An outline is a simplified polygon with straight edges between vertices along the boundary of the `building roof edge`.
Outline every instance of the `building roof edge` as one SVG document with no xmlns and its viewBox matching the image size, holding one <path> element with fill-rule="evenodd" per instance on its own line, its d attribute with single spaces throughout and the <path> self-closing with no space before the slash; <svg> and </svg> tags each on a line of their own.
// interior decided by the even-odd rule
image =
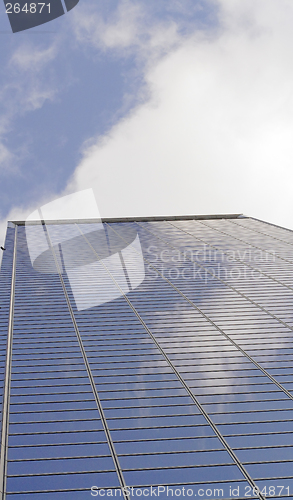
<svg viewBox="0 0 293 500">
<path fill-rule="evenodd" d="M 57 224 L 80 223 L 108 222 L 110 223 L 123 222 L 144 222 L 153 221 L 176 220 L 197 220 L 220 219 L 233 219 L 247 217 L 242 214 L 216 214 L 212 215 L 193 215 L 171 216 L 157 216 L 135 217 L 125 217 L 93 219 L 72 219 L 50 220 L 44 221 L 49 224 Z M 21 226 L 26 224 L 28 225 L 41 224 L 43 221 L 38 220 L 34 221 L 9 221 L 8 223 Z"/>
</svg>

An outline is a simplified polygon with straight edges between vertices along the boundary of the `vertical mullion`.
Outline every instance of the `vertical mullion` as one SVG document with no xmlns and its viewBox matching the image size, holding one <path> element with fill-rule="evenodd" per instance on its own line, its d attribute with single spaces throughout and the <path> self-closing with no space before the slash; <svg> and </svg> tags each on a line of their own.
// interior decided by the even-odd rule
<svg viewBox="0 0 293 500">
<path fill-rule="evenodd" d="M 111 435 L 103 409 L 93 377 L 90 366 L 79 330 L 74 314 L 70 301 L 59 265 L 51 240 L 49 232 L 45 223 L 44 222 L 43 226 L 46 233 L 49 246 L 52 252 L 58 274 L 60 279 L 64 294 L 71 317 L 81 352 L 85 366 L 99 413 L 111 454 L 118 478 L 122 491 L 123 496 L 125 500 L 129 500 L 126 493 L 126 485 L 123 474 Z"/>
<path fill-rule="evenodd" d="M 252 363 L 283 392 L 293 401 L 293 395 L 274 377 L 253 358 L 236 342 L 227 334 L 205 313 L 177 287 L 167 278 L 152 264 L 145 258 L 144 259 L 147 263 L 175 290 L 196 310 L 222 335 Z M 280 322 L 293 331 L 293 327 L 283 321 L 268 311 L 260 305 L 236 289 L 219 278 L 218 279 L 237 293 L 241 295 L 255 306 L 259 308 L 279 322 Z M 174 227 L 180 231 L 184 232 L 189 235 L 204 242 L 205 244 L 210 245 L 203 240 L 194 236 L 190 233 L 179 228 L 175 224 L 169 223 Z M 172 248 L 175 248 L 162 238 L 153 233 L 148 228 L 146 230 Z M 182 253 L 180 249 L 176 249 L 181 253 Z M 199 263 L 198 266 L 203 267 Z"/>
<path fill-rule="evenodd" d="M 6 496 L 7 461 L 8 449 L 9 421 L 9 409 L 10 399 L 11 377 L 12 354 L 13 336 L 13 319 L 14 309 L 15 291 L 16 269 L 17 241 L 17 225 L 15 225 L 14 245 L 12 270 L 10 299 L 9 316 L 7 339 L 6 362 L 5 368 L 4 389 L 3 394 L 2 417 L 1 442 L 0 457 L 0 490 L 1 500 L 5 500 Z"/>
<path fill-rule="evenodd" d="M 146 331 L 147 332 L 158 349 L 190 397 L 212 429 L 234 462 L 240 470 L 243 476 L 254 490 L 257 491 L 257 487 L 254 481 L 246 470 L 242 463 L 238 458 L 219 430 L 216 425 L 205 410 L 181 375 L 176 368 L 169 357 L 161 346 L 136 309 L 122 289 L 112 274 L 91 244 L 85 235 L 78 226 L 80 232 L 94 253 L 99 259 L 99 260 L 121 294 Z M 260 491 L 256 496 L 261 500 L 265 500 L 265 498 Z M 122 240 L 124 239 L 120 236 Z"/>
</svg>

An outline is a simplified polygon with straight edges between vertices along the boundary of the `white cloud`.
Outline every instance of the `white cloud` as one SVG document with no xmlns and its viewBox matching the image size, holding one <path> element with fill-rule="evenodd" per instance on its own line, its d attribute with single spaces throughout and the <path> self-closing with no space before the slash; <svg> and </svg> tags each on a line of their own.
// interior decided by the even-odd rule
<svg viewBox="0 0 293 500">
<path fill-rule="evenodd" d="M 91 5 L 85 6 L 82 11 L 78 10 L 73 17 L 73 25 L 76 37 L 79 43 L 88 44 L 102 51 L 113 51 L 120 55 L 134 53 L 136 57 L 144 60 L 161 56 L 166 50 L 170 50 L 180 39 L 178 32 L 176 22 L 167 21 L 155 21 L 147 12 L 142 3 L 135 3 L 130 0 L 122 0 L 119 4 L 116 11 L 111 14 L 110 20 L 105 20 L 101 14 Z"/>
<path fill-rule="evenodd" d="M 11 161 L 11 160 L 13 156 L 9 151 L 5 145 L 0 143 L 0 164 L 3 162 L 7 163 L 5 162 Z"/>
<path fill-rule="evenodd" d="M 57 44 L 55 43 L 44 49 L 38 47 L 31 43 L 28 43 L 19 45 L 12 55 L 9 64 L 10 69 L 14 70 L 17 69 L 23 71 L 33 71 L 38 73 L 49 63 L 54 60 L 57 54 Z"/>
<path fill-rule="evenodd" d="M 141 14 L 141 10 L 140 6 L 124 0 L 121 3 L 110 22 L 106 22 L 103 18 L 92 6 L 88 6 L 81 11 L 74 12 L 74 24 L 76 36 L 79 42 L 86 42 L 101 48 L 108 48 L 119 47 L 119 49 L 133 44 L 138 36 L 137 25 Z"/>
<path fill-rule="evenodd" d="M 55 89 L 50 86 L 43 88 L 40 84 L 36 84 L 33 88 L 31 88 L 27 95 L 25 105 L 26 110 L 33 111 L 33 110 L 41 108 L 45 102 L 45 101 L 49 100 L 53 101 L 57 93 L 57 89 Z"/>
<path fill-rule="evenodd" d="M 52 44 L 42 49 L 32 43 L 20 44 L 12 55 L 8 63 L 7 70 L 8 77 L 6 85 L 2 94 L 2 98 L 5 98 L 8 92 L 14 99 L 8 99 L 9 106 L 7 113 L 13 115 L 30 111 L 40 108 L 46 100 L 53 100 L 59 89 L 53 83 L 51 79 L 45 78 L 44 69 L 58 56 L 58 43 L 57 38 Z"/>
<path fill-rule="evenodd" d="M 57 57 L 58 51 L 58 41 L 57 39 L 50 45 L 43 50 L 33 43 L 20 43 L 12 53 L 5 67 L 2 68 L 3 74 L 3 81 L 0 92 L 0 103 L 2 108 L 2 112 L 0 118 L 0 142 L 2 139 L 2 144 L 0 147 L 0 168 L 2 172 L 9 169 L 10 173 L 14 173 L 18 171 L 17 164 L 19 160 L 16 154 L 8 150 L 4 143 L 4 137 L 13 127 L 14 120 L 25 113 L 41 108 L 46 101 L 54 99 L 59 89 L 50 78 L 44 77 L 44 69 Z M 12 157 L 14 161 L 13 166 L 11 161 Z"/>
<path fill-rule="evenodd" d="M 233 213 L 242 212 L 293 228 L 293 206 L 291 192 L 293 184 L 293 67 L 291 49 L 293 41 L 293 4 L 286 0 L 245 0 L 220 0 L 220 28 L 217 35 L 207 36 L 198 32 L 188 38 L 184 38 L 165 55 L 146 68 L 145 77 L 151 97 L 117 124 L 106 137 L 97 138 L 95 145 L 88 148 L 67 189 L 76 190 L 94 187 L 102 216 L 108 216 L 201 213 Z M 125 43 L 116 37 L 117 46 Z M 103 42 L 112 45 L 104 35 Z"/>
<path fill-rule="evenodd" d="M 208 32 L 195 30 L 193 35 L 181 37 L 173 24 L 164 24 L 164 30 L 160 31 L 158 23 L 139 32 L 143 17 L 141 12 L 129 2 L 124 2 L 115 19 L 107 23 L 94 16 L 82 17 L 76 28 L 79 42 L 94 44 L 98 49 L 124 51 L 129 48 L 145 58 L 144 75 L 149 98 L 116 124 L 108 134 L 88 141 L 83 158 L 63 194 L 90 188 L 94 189 L 101 217 L 114 216 L 231 213 L 240 212 L 293 228 L 293 207 L 291 191 L 293 183 L 293 67 L 291 51 L 293 40 L 293 4 L 287 0 L 219 0 L 219 27 Z M 22 217 L 20 212 L 17 218 L 25 218 L 30 210 L 25 210 Z M 49 197 L 39 203 L 49 202 Z"/>
</svg>

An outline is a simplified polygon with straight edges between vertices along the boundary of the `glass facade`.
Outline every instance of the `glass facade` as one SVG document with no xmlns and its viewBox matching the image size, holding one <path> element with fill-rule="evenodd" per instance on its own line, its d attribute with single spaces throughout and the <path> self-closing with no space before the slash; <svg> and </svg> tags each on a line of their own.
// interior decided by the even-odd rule
<svg viewBox="0 0 293 500">
<path fill-rule="evenodd" d="M 13 500 L 77 500 L 96 497 L 192 497 L 206 499 L 293 498 L 293 307 L 293 232 L 251 218 L 227 216 L 214 218 L 168 218 L 164 220 L 76 221 L 9 223 L 1 268 L 0 327 L 1 357 L 0 377 L 2 410 L 0 472 L 2 498 Z"/>
</svg>

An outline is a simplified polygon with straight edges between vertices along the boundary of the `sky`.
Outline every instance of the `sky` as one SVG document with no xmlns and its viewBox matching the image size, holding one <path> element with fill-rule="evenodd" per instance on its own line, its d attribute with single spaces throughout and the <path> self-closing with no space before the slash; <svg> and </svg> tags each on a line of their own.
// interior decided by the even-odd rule
<svg viewBox="0 0 293 500">
<path fill-rule="evenodd" d="M 0 11 L 0 244 L 4 242 L 7 220 L 24 220 L 38 207 L 62 196 L 92 188 L 102 217 L 240 213 L 293 229 L 293 204 L 291 192 L 293 185 L 293 4 L 290 0 L 114 0 L 80 0 L 77 6 L 65 15 L 39 27 L 13 34 L 3 4 Z"/>
</svg>

